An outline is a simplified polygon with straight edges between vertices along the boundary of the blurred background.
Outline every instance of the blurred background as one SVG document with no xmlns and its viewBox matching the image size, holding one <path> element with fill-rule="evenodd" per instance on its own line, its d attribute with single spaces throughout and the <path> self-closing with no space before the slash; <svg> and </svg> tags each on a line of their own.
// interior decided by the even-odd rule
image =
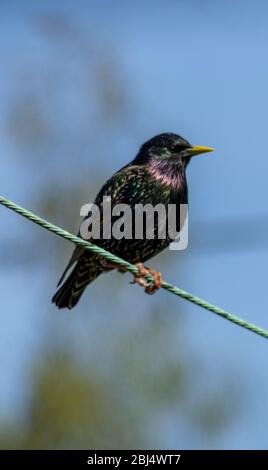
<svg viewBox="0 0 268 470">
<path fill-rule="evenodd" d="M 1 194 L 74 233 L 80 224 L 80 205 L 92 201 L 103 183 L 112 173 L 131 160 L 145 140 L 160 132 L 177 132 L 195 144 L 215 147 L 217 151 L 194 160 L 188 168 L 190 201 L 189 246 L 185 252 L 167 251 L 154 259 L 151 265 L 162 272 L 165 279 L 252 322 L 268 328 L 267 291 L 268 257 L 267 158 L 268 72 L 268 4 L 264 0 L 240 1 L 191 0 L 149 1 L 9 1 L 2 0 L 0 6 L 0 116 Z M 72 245 L 0 206 L 0 292 L 1 296 L 0 361 L 0 447 L 23 449 L 83 448 L 108 449 L 205 449 L 268 448 L 268 412 L 267 341 L 163 291 L 152 297 L 145 295 L 140 287 L 128 285 L 132 276 L 113 273 L 101 277 L 89 287 L 74 311 L 59 311 L 50 303 L 56 284 L 73 249 Z"/>
</svg>

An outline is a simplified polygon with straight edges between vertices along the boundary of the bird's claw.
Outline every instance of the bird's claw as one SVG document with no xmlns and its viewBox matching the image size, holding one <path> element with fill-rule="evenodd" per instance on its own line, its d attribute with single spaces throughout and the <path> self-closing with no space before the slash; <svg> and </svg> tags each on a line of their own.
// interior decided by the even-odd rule
<svg viewBox="0 0 268 470">
<path fill-rule="evenodd" d="M 143 287 L 146 293 L 151 295 L 161 288 L 162 284 L 162 278 L 161 273 L 150 268 L 146 268 L 142 263 L 137 263 L 136 266 L 138 268 L 138 272 L 134 275 L 134 279 L 131 282 L 131 284 L 138 284 Z M 149 281 L 145 278 L 150 275 L 154 278 L 153 281 Z"/>
</svg>

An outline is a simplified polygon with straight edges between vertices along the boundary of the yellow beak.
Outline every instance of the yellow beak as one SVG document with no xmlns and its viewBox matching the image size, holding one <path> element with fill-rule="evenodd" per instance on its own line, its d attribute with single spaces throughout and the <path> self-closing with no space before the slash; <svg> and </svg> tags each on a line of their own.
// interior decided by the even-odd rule
<svg viewBox="0 0 268 470">
<path fill-rule="evenodd" d="M 203 146 L 195 146 L 189 149 L 189 155 L 195 156 L 196 155 L 204 153 L 211 152 L 215 150 L 214 148 L 211 148 Z"/>
</svg>

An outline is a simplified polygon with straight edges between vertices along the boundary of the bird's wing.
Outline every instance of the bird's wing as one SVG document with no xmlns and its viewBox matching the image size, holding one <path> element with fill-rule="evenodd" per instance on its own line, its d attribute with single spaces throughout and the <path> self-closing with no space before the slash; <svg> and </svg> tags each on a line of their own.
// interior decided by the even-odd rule
<svg viewBox="0 0 268 470">
<path fill-rule="evenodd" d="M 117 204 L 127 204 L 132 207 L 136 204 L 141 203 L 145 204 L 147 202 L 147 194 L 150 195 L 150 191 L 146 194 L 143 190 L 148 188 L 148 173 L 144 165 L 140 165 L 128 164 L 116 173 L 107 181 L 98 194 L 95 200 L 95 204 L 101 209 L 104 196 L 109 196 L 111 199 L 111 206 L 113 207 Z"/>
<path fill-rule="evenodd" d="M 100 221 L 101 227 L 103 222 L 103 203 L 104 197 L 110 197 L 111 210 L 118 204 L 127 204 L 132 210 L 138 204 L 145 204 L 147 203 L 156 204 L 158 198 L 157 193 L 154 193 L 155 187 L 155 182 L 150 181 L 150 177 L 144 165 L 135 165 L 130 163 L 113 175 L 105 184 L 101 189 L 96 198 L 94 203 L 98 206 L 100 213 Z M 94 239 L 90 238 L 87 240 L 116 254 L 123 256 L 127 255 L 126 250 L 127 246 L 125 238 L 119 240 L 111 239 Z M 70 268 L 80 259 L 85 255 L 85 248 L 77 246 L 74 251 L 70 260 L 62 275 L 58 284 L 61 284 Z M 86 255 L 89 258 L 97 256 L 87 250 Z M 140 240 L 132 240 L 133 247 L 140 244 Z M 111 224 L 118 220 L 118 216 L 112 216 L 111 220 Z M 81 233 L 79 230 L 79 235 L 82 239 Z M 87 215 L 84 220 L 88 217 Z"/>
<path fill-rule="evenodd" d="M 125 170 L 128 174 L 129 165 L 128 165 L 120 170 L 108 180 L 99 192 L 95 200 L 95 204 L 99 207 L 100 211 L 100 216 L 101 222 L 103 213 L 102 208 L 103 198 L 106 196 L 111 198 L 111 205 L 122 203 L 123 197 L 122 191 L 120 191 L 120 187 L 125 177 Z M 65 278 L 67 273 L 74 265 L 84 254 L 86 250 L 82 247 L 76 246 L 70 259 L 64 271 L 61 276 L 57 285 L 58 286 L 62 283 Z M 98 241 L 89 239 L 88 241 L 99 244 Z M 124 183 L 121 188 L 125 194 L 127 191 L 123 188 Z M 81 234 L 79 230 L 78 236 L 82 238 Z M 90 256 L 90 252 L 87 250 L 87 256 Z M 134 173 L 130 179 L 131 181 L 134 177 Z M 123 199 L 126 200 L 126 193 Z M 118 180 L 118 175 L 122 175 Z M 84 220 L 88 217 L 86 216 Z"/>
<path fill-rule="evenodd" d="M 103 220 L 103 197 L 108 195 L 111 199 L 111 211 L 113 211 L 114 206 L 118 204 L 125 204 L 129 206 L 133 213 L 136 204 L 151 204 L 154 206 L 164 198 L 159 198 L 159 189 L 153 178 L 148 172 L 146 167 L 142 165 L 129 164 L 113 176 L 102 188 L 95 201 L 100 210 L 100 221 L 102 226 Z M 94 240 L 97 245 L 115 254 L 133 262 L 136 258 L 141 259 L 144 253 L 153 244 L 151 243 L 147 244 L 149 247 L 147 247 L 143 240 L 135 238 L 135 217 L 131 223 L 132 237 L 130 240 L 123 237 L 119 239 L 113 237 L 113 231 L 110 238 L 102 238 Z M 112 226 L 122 216 L 118 214 L 111 217 L 111 222 Z M 152 230 L 156 230 L 155 226 Z"/>
</svg>

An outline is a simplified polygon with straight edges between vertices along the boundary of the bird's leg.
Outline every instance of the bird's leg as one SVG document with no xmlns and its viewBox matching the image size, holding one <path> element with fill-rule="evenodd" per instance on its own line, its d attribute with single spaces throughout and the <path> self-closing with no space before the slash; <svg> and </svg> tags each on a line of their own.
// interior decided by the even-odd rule
<svg viewBox="0 0 268 470">
<path fill-rule="evenodd" d="M 134 275 L 134 279 L 130 282 L 133 284 L 137 283 L 138 284 L 143 287 L 144 287 L 146 293 L 151 295 L 155 293 L 162 285 L 162 278 L 161 273 L 150 268 L 146 268 L 142 263 L 137 263 L 136 266 L 138 268 L 138 272 Z M 149 281 L 145 278 L 149 275 L 151 275 L 154 279 L 153 281 Z"/>
<path fill-rule="evenodd" d="M 104 259 L 102 259 L 101 262 L 101 266 L 106 269 L 115 269 L 122 273 L 127 272 L 127 268 L 125 268 L 122 266 L 118 264 L 110 262 Z"/>
</svg>

